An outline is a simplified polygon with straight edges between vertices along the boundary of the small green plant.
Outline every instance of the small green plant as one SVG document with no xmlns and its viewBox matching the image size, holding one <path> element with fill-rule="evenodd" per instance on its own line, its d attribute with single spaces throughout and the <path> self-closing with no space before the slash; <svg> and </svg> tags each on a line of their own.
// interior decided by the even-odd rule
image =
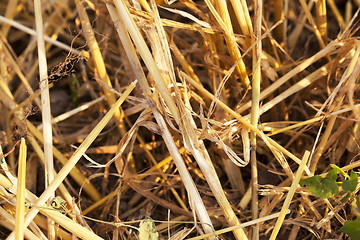
<svg viewBox="0 0 360 240">
<path fill-rule="evenodd" d="M 305 179 L 300 180 L 300 185 L 307 186 L 308 190 L 313 194 L 321 198 L 329 198 L 334 196 L 347 194 L 340 200 L 343 202 L 350 201 L 354 211 L 353 211 L 357 217 L 355 221 L 347 221 L 339 230 L 344 233 L 348 235 L 352 240 L 360 240 L 360 201 L 355 195 L 355 191 L 358 184 L 358 175 L 352 170 L 349 175 L 342 170 L 338 166 L 331 164 L 332 170 L 330 170 L 324 178 L 320 175 L 316 175 Z M 341 174 L 345 179 L 341 182 L 337 182 L 338 174 Z M 342 191 L 338 190 L 341 184 Z"/>
<path fill-rule="evenodd" d="M 81 93 L 80 84 L 78 79 L 76 75 L 74 74 L 72 74 L 71 77 L 71 85 L 72 101 L 75 107 L 78 107 L 79 105 L 79 96 Z"/>
</svg>

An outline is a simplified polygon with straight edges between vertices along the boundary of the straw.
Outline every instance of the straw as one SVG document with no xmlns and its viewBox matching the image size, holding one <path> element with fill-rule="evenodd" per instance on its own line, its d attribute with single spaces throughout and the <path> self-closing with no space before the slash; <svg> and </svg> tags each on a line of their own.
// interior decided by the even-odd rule
<svg viewBox="0 0 360 240">
<path fill-rule="evenodd" d="M 23 138 L 21 139 L 19 157 L 18 178 L 17 190 L 16 207 L 16 213 L 15 234 L 15 239 L 23 239 L 24 237 L 24 232 L 25 226 L 24 228 L 25 206 L 25 197 L 26 167 L 26 144 L 24 139 Z"/>
<path fill-rule="evenodd" d="M 284 219 L 289 207 L 294 194 L 299 182 L 302 175 L 308 159 L 310 155 L 310 151 L 306 151 L 303 156 L 302 161 L 295 175 L 295 177 L 292 182 L 291 187 L 287 195 L 281 210 L 280 215 L 277 220 L 275 226 L 269 239 L 271 240 L 275 240 L 277 236 Z"/>
<path fill-rule="evenodd" d="M 52 134 L 51 116 L 50 101 L 50 97 L 48 83 L 47 65 L 45 45 L 44 38 L 44 34 L 42 14 L 41 1 L 39 0 L 34 0 L 35 19 L 37 34 L 38 57 L 39 61 L 39 77 L 41 96 L 42 121 L 43 127 L 44 150 L 45 164 L 45 189 L 54 178 L 53 171 L 54 173 L 54 167 L 52 145 L 53 145 L 52 140 L 53 139 Z M 49 220 L 48 225 L 48 235 L 50 239 L 55 239 L 55 232 L 54 223 Z M 54 198 L 56 193 L 53 193 L 49 198 Z"/>
</svg>

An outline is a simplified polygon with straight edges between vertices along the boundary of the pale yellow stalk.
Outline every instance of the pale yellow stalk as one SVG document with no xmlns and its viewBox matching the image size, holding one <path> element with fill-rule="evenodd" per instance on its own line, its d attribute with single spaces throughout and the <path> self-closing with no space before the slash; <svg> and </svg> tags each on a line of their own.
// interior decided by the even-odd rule
<svg viewBox="0 0 360 240">
<path fill-rule="evenodd" d="M 325 48 L 326 45 L 323 40 L 320 32 L 316 24 L 306 3 L 305 0 L 300 0 L 300 3 L 304 11 L 309 22 L 313 28 L 313 30 L 318 41 L 321 49 Z"/>
<path fill-rule="evenodd" d="M 310 153 L 309 151 L 306 151 L 303 157 L 300 165 L 294 179 L 293 180 L 289 191 L 287 195 L 281 210 L 280 215 L 277 220 L 274 228 L 270 237 L 270 240 L 275 240 L 283 222 L 286 214 L 290 205 L 292 199 L 298 186 L 298 184 L 305 168 L 309 157 Z"/>
<path fill-rule="evenodd" d="M 328 38 L 327 29 L 327 15 L 326 4 L 326 0 L 318 0 L 316 3 L 316 13 L 317 27 L 319 30 L 321 36 L 324 43 L 327 44 L 327 36 Z"/>
<path fill-rule="evenodd" d="M 178 110 L 178 108 L 175 103 L 173 99 L 157 66 L 147 46 L 147 45 L 138 28 L 131 16 L 126 6 L 122 0 L 115 0 L 114 3 L 128 32 L 138 51 L 154 80 L 156 87 L 161 94 L 161 96 L 164 100 L 168 107 L 176 122 L 179 122 L 180 116 Z"/>
<path fill-rule="evenodd" d="M 39 201 L 37 197 L 29 191 L 25 189 L 25 197 L 28 204 L 31 204 L 32 208 L 30 209 L 35 209 L 43 214 L 48 217 L 52 219 L 58 224 L 68 230 L 72 232 L 74 235 L 84 239 L 100 240 L 103 239 L 98 236 L 92 231 L 68 218 L 57 210 L 50 207 L 46 205 L 41 207 L 32 203 Z M 2 186 L 11 192 L 14 193 L 12 184 L 8 178 L 1 174 L 0 175 L 0 185 Z M 67 239 L 68 234 L 62 232 L 64 231 L 59 231 L 60 235 L 58 236 L 63 239 Z M 30 231 L 31 239 L 37 239 L 39 238 L 33 237 Z M 29 230 L 25 229 L 25 234 L 29 234 Z M 12 233 L 8 238 L 8 239 L 13 237 Z M 41 236 L 41 239 L 45 239 L 45 236 Z M 39 225 L 44 225 L 43 223 L 39 222 Z M 0 213 L 2 208 L 0 206 Z"/>
<path fill-rule="evenodd" d="M 47 65 L 45 45 L 44 38 L 44 34 L 42 14 L 42 7 L 41 0 L 34 0 L 35 19 L 37 34 L 38 59 L 39 63 L 39 84 L 41 92 L 41 107 L 42 113 L 43 135 L 44 140 L 45 170 L 45 189 L 54 178 L 53 171 L 54 173 L 54 167 L 52 145 L 52 128 L 51 119 L 50 96 L 48 82 Z M 48 223 L 48 236 L 50 240 L 55 239 L 55 232 L 54 223 L 49 218 Z M 55 197 L 55 191 L 49 196 L 51 199 Z"/>
<path fill-rule="evenodd" d="M 18 174 L 17 190 L 16 205 L 16 213 L 15 234 L 15 238 L 16 240 L 20 240 L 24 239 L 24 232 L 25 226 L 24 228 L 25 206 L 25 190 L 26 174 L 25 176 L 26 170 L 26 155 L 27 149 L 25 141 L 25 139 L 21 139 L 19 155 Z"/>
<path fill-rule="evenodd" d="M 0 207 L 0 214 L 4 219 L 5 217 L 6 221 L 0 221 L 0 224 L 4 227 L 12 231 L 16 230 L 15 229 L 16 223 L 14 216 L 12 215 L 6 210 L 2 207 Z M 27 228 L 25 228 L 24 231 L 24 235 L 25 239 L 34 240 L 41 240 L 41 238 L 40 238 Z M 23 237 L 22 239 L 24 239 Z"/>
<path fill-rule="evenodd" d="M 353 8 L 352 3 L 351 1 L 347 1 L 345 8 L 345 23 L 346 27 L 350 22 L 352 17 Z"/>
<path fill-rule="evenodd" d="M 97 42 L 89 19 L 84 5 L 84 1 L 79 0 L 75 0 L 75 2 L 81 23 L 82 23 L 82 28 L 84 37 L 86 38 L 87 44 L 90 50 L 90 55 L 95 66 L 96 70 L 96 74 L 103 83 L 111 88 L 112 86 L 110 79 L 107 73 L 105 65 L 99 46 Z M 123 110 L 120 108 L 115 111 L 115 119 L 117 122 L 117 126 L 121 135 L 125 137 L 126 131 L 124 121 Z M 109 89 L 102 84 L 102 88 L 105 94 L 108 103 L 111 108 L 114 105 L 116 101 L 114 93 Z"/>
<path fill-rule="evenodd" d="M 237 73 L 238 73 L 243 84 L 246 88 L 250 88 L 250 81 L 247 74 L 245 65 L 242 58 L 240 51 L 236 42 L 229 13 L 227 8 L 227 4 L 225 0 L 221 0 L 217 1 L 217 6 L 219 6 L 219 14 L 215 9 L 210 1 L 211 0 L 205 0 L 205 2 L 216 19 L 224 30 L 225 38 L 229 51 L 231 57 L 234 63 L 237 63 L 236 68 Z"/>
<path fill-rule="evenodd" d="M 323 78 L 324 77 L 329 73 L 328 70 L 329 65 L 325 65 L 307 76 L 286 90 L 279 94 L 268 102 L 260 107 L 259 109 L 259 113 L 260 115 L 264 113 L 273 108 L 273 107 L 287 98 L 304 89 L 316 81 Z M 251 116 L 247 115 L 246 114 L 245 118 L 249 118 Z"/>
<path fill-rule="evenodd" d="M 281 21 L 284 17 L 285 16 L 284 11 L 284 0 L 275 0 L 273 1 L 274 7 L 273 5 L 274 11 L 274 21 L 276 22 Z M 276 40 L 280 43 L 283 41 L 284 41 L 284 32 L 283 23 L 282 23 L 274 29 L 274 36 Z"/>
<path fill-rule="evenodd" d="M 2 22 L 8 24 L 13 27 L 18 29 L 31 35 L 36 37 L 37 33 L 37 32 L 17 22 L 7 18 L 0 15 L 0 22 Z M 76 49 L 74 49 L 67 45 L 57 40 L 55 40 L 47 36 L 44 36 L 44 40 L 47 42 L 51 43 L 51 44 L 60 48 L 74 53 L 81 56 L 82 52 Z M 88 53 L 87 52 L 83 50 L 86 55 L 88 55 Z"/>
<path fill-rule="evenodd" d="M 251 41 L 253 29 L 251 20 L 248 9 L 247 4 L 245 0 L 239 0 L 241 1 L 235 0 L 231 0 L 231 3 L 235 13 L 239 25 L 243 34 L 243 35 L 247 36 L 246 41 L 248 48 L 251 44 Z"/>
<path fill-rule="evenodd" d="M 251 124 L 257 129 L 260 114 L 259 113 L 260 85 L 261 87 L 261 60 L 262 50 L 261 33 L 262 11 L 263 6 L 262 4 L 262 0 L 256 0 L 254 6 L 255 13 L 254 28 L 253 42 L 256 42 L 253 52 L 253 69 L 252 92 Z M 252 219 L 254 220 L 258 218 L 258 171 L 257 167 L 256 146 L 256 134 L 253 130 L 250 133 L 250 145 L 251 153 L 250 151 L 251 160 L 250 158 L 251 168 L 251 176 L 252 198 L 251 213 L 252 211 Z M 257 223 L 253 228 L 252 240 L 259 240 L 259 231 L 260 227 Z"/>
<path fill-rule="evenodd" d="M 226 220 L 230 226 L 238 225 L 240 223 L 232 207 L 225 194 L 206 147 L 203 141 L 198 139 L 195 132 L 197 127 L 193 118 L 191 115 L 191 105 L 186 101 L 184 102 L 179 94 L 178 89 L 174 86 L 175 101 L 179 109 L 179 111 L 182 117 L 179 123 L 179 127 L 182 134 L 184 145 L 192 154 L 199 166 L 204 176 L 220 207 L 224 214 Z M 165 32 L 160 20 L 156 7 L 154 5 L 154 21 L 155 29 L 149 34 L 149 42 L 154 46 L 158 48 L 152 50 L 154 52 L 157 50 L 163 52 L 160 56 L 154 53 L 154 58 L 159 68 L 161 68 L 164 74 L 165 74 L 164 79 L 168 78 L 172 84 L 176 85 L 175 75 L 168 44 L 166 40 Z M 243 229 L 237 229 L 233 231 L 236 239 L 248 239 Z M 207 231 L 210 229 L 204 227 Z M 155 110 L 153 110 L 153 111 L 155 115 Z"/>
</svg>

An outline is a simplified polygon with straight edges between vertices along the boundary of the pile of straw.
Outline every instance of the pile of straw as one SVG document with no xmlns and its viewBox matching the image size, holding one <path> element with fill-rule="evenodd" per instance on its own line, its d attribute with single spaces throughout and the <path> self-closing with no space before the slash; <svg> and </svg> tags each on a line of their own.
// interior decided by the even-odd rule
<svg viewBox="0 0 360 240">
<path fill-rule="evenodd" d="M 188 0 L 168 1 L 122 0 L 102 1 L 80 0 L 71 1 L 11 0 L 0 2 L 0 152 L 1 156 L 0 191 L 0 239 L 71 239 L 75 237 L 87 239 L 289 239 L 338 238 L 345 235 L 338 230 L 347 221 L 355 218 L 357 209 L 349 202 L 341 202 L 339 196 L 320 199 L 298 184 L 302 177 L 328 173 L 334 163 L 345 171 L 354 170 L 360 165 L 357 155 L 360 135 L 359 124 L 360 117 L 358 84 L 360 67 L 360 43 L 357 38 L 359 1 L 336 2 L 332 0 L 304 1 Z"/>
</svg>

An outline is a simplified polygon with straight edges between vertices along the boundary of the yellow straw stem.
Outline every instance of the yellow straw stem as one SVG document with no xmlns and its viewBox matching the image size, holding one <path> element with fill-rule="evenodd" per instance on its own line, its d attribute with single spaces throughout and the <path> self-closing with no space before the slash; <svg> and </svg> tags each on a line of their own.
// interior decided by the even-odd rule
<svg viewBox="0 0 360 240">
<path fill-rule="evenodd" d="M 253 70 L 252 93 L 251 123 L 256 129 L 258 125 L 259 111 L 260 88 L 261 84 L 261 60 L 262 50 L 261 33 L 262 11 L 262 0 L 256 0 L 254 5 L 255 15 L 254 33 L 253 37 L 256 43 L 253 52 Z M 250 152 L 251 176 L 252 198 L 252 203 L 251 207 L 252 215 L 252 219 L 254 220 L 258 218 L 258 174 L 256 152 L 256 134 L 253 130 L 250 133 Z M 259 240 L 259 226 L 257 223 L 253 228 L 253 233 L 252 240 Z"/>
<path fill-rule="evenodd" d="M 86 10 L 84 6 L 84 1 L 75 0 L 76 5 L 80 20 L 81 20 L 84 37 L 86 38 L 90 51 L 92 60 L 94 64 L 96 69 L 96 73 L 100 80 L 106 84 L 101 86 L 105 94 L 108 103 L 111 108 L 115 103 L 115 94 L 108 88 L 104 86 L 112 87 L 110 79 L 107 73 L 104 61 L 101 53 L 100 48 L 97 42 L 89 19 Z M 121 108 L 116 110 L 115 115 L 115 119 L 117 122 L 117 126 L 121 135 L 125 137 L 126 131 L 124 120 L 123 111 Z"/>
<path fill-rule="evenodd" d="M 300 3 L 304 11 L 309 22 L 312 26 L 315 34 L 319 43 L 321 49 L 325 47 L 326 45 L 323 40 L 319 30 L 316 24 L 306 3 L 305 0 L 300 0 Z"/>
<path fill-rule="evenodd" d="M 37 36 L 37 44 L 39 67 L 39 84 L 41 92 L 41 106 L 43 130 L 45 163 L 44 167 L 45 173 L 45 189 L 54 178 L 54 169 L 52 139 L 51 109 L 50 104 L 50 100 L 49 85 L 48 81 L 46 51 L 45 47 L 44 34 L 42 14 L 42 7 L 41 0 L 34 0 L 35 20 L 36 24 Z M 55 239 L 55 231 L 54 224 L 49 218 L 48 223 L 48 236 L 50 240 Z M 55 192 L 53 192 L 50 198 L 55 197 Z"/>
<path fill-rule="evenodd" d="M 236 70 L 238 73 L 243 84 L 246 88 L 250 88 L 250 81 L 247 74 L 246 69 L 246 67 L 242 59 L 242 57 L 240 51 L 236 42 L 233 30 L 229 12 L 228 11 L 227 4 L 225 0 L 221 0 L 217 1 L 217 5 L 219 6 L 219 17 L 220 17 L 222 21 L 219 21 L 217 17 L 217 13 L 213 6 L 209 0 L 205 0 L 206 3 L 210 9 L 210 10 L 214 15 L 215 19 L 216 17 L 219 23 L 221 22 L 225 25 L 220 26 L 223 28 L 225 36 L 226 43 L 228 47 L 231 58 L 234 63 L 238 62 L 236 66 Z"/>
<path fill-rule="evenodd" d="M 305 152 L 300 165 L 293 181 L 284 203 L 281 210 L 280 215 L 278 218 L 272 233 L 270 237 L 270 240 L 275 240 L 278 233 L 284 220 L 286 213 L 287 212 L 294 194 L 299 182 L 304 170 L 309 157 L 310 153 L 309 151 L 305 151 Z"/>
<path fill-rule="evenodd" d="M 52 209 L 42 208 L 38 210 L 43 214 L 57 223 L 76 236 L 82 239 L 87 240 L 104 240 L 104 239 L 100 237 L 95 233 L 75 222 L 71 219 L 67 217 L 63 214 L 59 212 Z"/>
<path fill-rule="evenodd" d="M 319 30 L 321 36 L 324 43 L 327 44 L 327 36 L 328 38 L 327 29 L 327 17 L 326 4 L 326 0 L 318 0 L 316 3 L 316 13 L 317 23 L 317 27 Z"/>
<path fill-rule="evenodd" d="M 16 240 L 20 240 L 24 239 L 24 231 L 25 227 L 24 227 L 25 205 L 25 193 L 26 171 L 26 153 L 27 149 L 24 138 L 22 138 L 21 140 L 20 147 L 19 156 L 18 177 L 17 191 L 16 204 L 16 215 L 15 234 L 15 238 Z"/>
<path fill-rule="evenodd" d="M 274 21 L 276 22 L 281 21 L 284 17 L 284 0 L 274 0 Z M 274 35 L 276 40 L 280 43 L 283 41 L 284 33 L 284 29 L 283 27 L 284 23 L 282 23 L 274 29 Z"/>
<path fill-rule="evenodd" d="M 243 35 L 247 36 L 246 41 L 247 45 L 250 46 L 251 44 L 251 40 L 253 29 L 251 20 L 247 6 L 247 4 L 245 0 L 231 0 L 231 3 L 233 8 L 239 25 L 243 34 Z"/>
<path fill-rule="evenodd" d="M 148 47 L 137 26 L 131 17 L 129 12 L 123 1 L 119 0 L 114 0 L 114 3 L 118 12 L 121 17 L 124 24 L 132 40 L 144 62 L 152 76 L 157 89 L 161 93 L 161 97 L 163 98 L 174 118 L 178 124 L 180 117 L 178 110 L 178 108 L 175 103 L 167 87 L 159 69 Z"/>
</svg>

